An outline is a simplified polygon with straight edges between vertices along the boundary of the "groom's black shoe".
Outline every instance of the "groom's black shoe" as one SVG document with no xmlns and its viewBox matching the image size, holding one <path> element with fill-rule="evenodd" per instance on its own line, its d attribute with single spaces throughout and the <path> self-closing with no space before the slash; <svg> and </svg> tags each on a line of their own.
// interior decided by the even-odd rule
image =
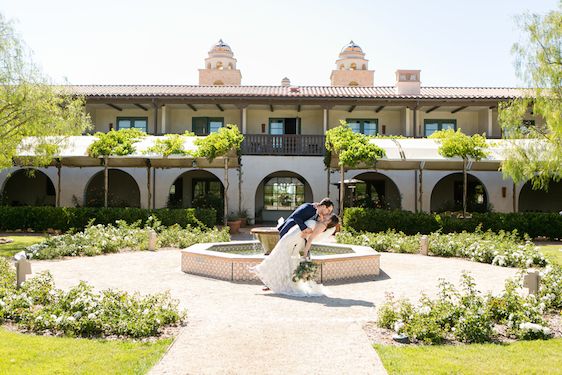
<svg viewBox="0 0 562 375">
<path fill-rule="evenodd" d="M 262 289 L 262 291 L 270 291 L 270 288 L 266 286 L 265 285 Z"/>
</svg>

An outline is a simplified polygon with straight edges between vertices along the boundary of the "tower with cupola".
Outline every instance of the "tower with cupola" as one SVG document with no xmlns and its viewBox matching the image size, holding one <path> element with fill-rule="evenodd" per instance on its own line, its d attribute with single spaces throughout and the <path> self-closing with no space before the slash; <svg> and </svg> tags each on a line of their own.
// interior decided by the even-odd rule
<svg viewBox="0 0 562 375">
<path fill-rule="evenodd" d="M 199 85 L 241 85 L 241 72 L 236 67 L 237 60 L 235 59 L 231 47 L 221 40 L 212 46 L 205 61 L 205 69 L 199 69 Z"/>
<path fill-rule="evenodd" d="M 336 62 L 336 69 L 332 71 L 330 78 L 332 86 L 373 86 L 374 82 L 374 70 L 368 70 L 368 62 L 361 47 L 352 41 L 343 47 Z"/>
</svg>

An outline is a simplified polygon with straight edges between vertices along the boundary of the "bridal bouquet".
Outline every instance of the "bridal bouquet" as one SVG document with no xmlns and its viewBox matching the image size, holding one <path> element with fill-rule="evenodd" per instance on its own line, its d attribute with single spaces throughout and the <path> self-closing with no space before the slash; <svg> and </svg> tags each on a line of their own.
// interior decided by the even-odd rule
<svg viewBox="0 0 562 375">
<path fill-rule="evenodd" d="M 296 282 L 300 280 L 305 281 L 309 281 L 314 279 L 317 269 L 318 269 L 318 265 L 309 260 L 301 261 L 301 262 L 295 270 L 293 274 L 292 281 Z"/>
</svg>

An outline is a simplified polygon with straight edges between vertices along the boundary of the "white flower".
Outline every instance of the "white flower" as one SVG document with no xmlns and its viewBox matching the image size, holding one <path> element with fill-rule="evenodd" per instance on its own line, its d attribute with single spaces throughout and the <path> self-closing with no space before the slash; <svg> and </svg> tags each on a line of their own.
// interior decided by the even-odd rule
<svg viewBox="0 0 562 375">
<path fill-rule="evenodd" d="M 419 311 L 420 314 L 426 315 L 430 313 L 431 312 L 431 308 L 428 306 L 422 306 Z"/>
<path fill-rule="evenodd" d="M 67 320 L 71 322 L 74 322 L 75 320 L 75 318 L 71 316 L 70 318 L 69 316 Z"/>
<path fill-rule="evenodd" d="M 88 319 L 95 319 L 96 315 L 94 313 L 90 313 L 89 315 L 88 313 Z"/>
<path fill-rule="evenodd" d="M 400 331 L 404 326 L 404 324 L 402 320 L 398 320 L 400 321 L 395 322 L 394 327 L 393 327 L 395 332 L 397 333 L 401 332 Z"/>
</svg>

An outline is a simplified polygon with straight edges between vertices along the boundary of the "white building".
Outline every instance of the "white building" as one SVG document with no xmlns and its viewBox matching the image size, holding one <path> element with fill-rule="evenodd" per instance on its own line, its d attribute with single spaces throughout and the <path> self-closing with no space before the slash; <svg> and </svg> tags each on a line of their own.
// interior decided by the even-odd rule
<svg viewBox="0 0 562 375">
<path fill-rule="evenodd" d="M 502 132 L 497 120 L 498 103 L 520 96 L 519 90 L 510 88 L 464 87 L 421 87 L 421 70 L 398 69 L 395 86 L 374 86 L 376 80 L 362 49 L 352 41 L 342 49 L 331 75 L 331 86 L 295 86 L 285 77 L 279 86 L 241 86 L 242 76 L 230 47 L 221 40 L 211 48 L 203 69 L 199 69 L 199 85 L 128 85 L 71 86 L 72 91 L 84 96 L 95 127 L 91 133 L 133 127 L 141 129 L 152 135 L 192 132 L 202 137 L 229 123 L 236 124 L 245 137 L 240 163 L 229 170 L 229 187 L 226 194 L 231 212 L 244 210 L 255 220 L 272 221 L 286 214 L 304 201 L 316 201 L 327 195 L 337 201 L 339 173 L 327 173 L 324 164 L 324 133 L 345 119 L 355 131 L 370 135 L 398 135 L 405 139 L 375 139 L 387 152 L 387 158 L 376 165 L 376 169 L 347 171 L 345 178 L 357 180 L 348 185 L 348 203 L 404 209 L 412 211 L 437 211 L 457 208 L 462 195 L 461 163 L 443 159 L 437 153 L 437 145 L 424 137 L 439 129 L 459 128 L 467 134 L 484 133 L 489 139 L 501 138 Z M 220 201 L 224 190 L 224 173 L 220 165 L 198 165 L 188 161 L 153 160 L 139 152 L 127 161 L 112 161 L 109 176 L 110 203 L 114 205 L 157 208 L 169 206 L 190 207 L 215 196 Z M 0 185 L 5 205 L 99 205 L 103 187 L 103 169 L 99 161 L 87 158 L 86 149 L 92 137 L 74 138 L 57 166 L 43 168 L 31 178 L 17 168 L 0 172 Z M 552 184 L 548 193 L 532 191 L 527 183 L 516 185 L 504 179 L 498 169 L 502 155 L 495 145 L 488 160 L 470 165 L 469 188 L 470 208 L 476 210 L 492 209 L 501 212 L 562 210 L 562 183 Z M 541 121 L 529 115 L 526 121 L 531 125 Z"/>
</svg>

